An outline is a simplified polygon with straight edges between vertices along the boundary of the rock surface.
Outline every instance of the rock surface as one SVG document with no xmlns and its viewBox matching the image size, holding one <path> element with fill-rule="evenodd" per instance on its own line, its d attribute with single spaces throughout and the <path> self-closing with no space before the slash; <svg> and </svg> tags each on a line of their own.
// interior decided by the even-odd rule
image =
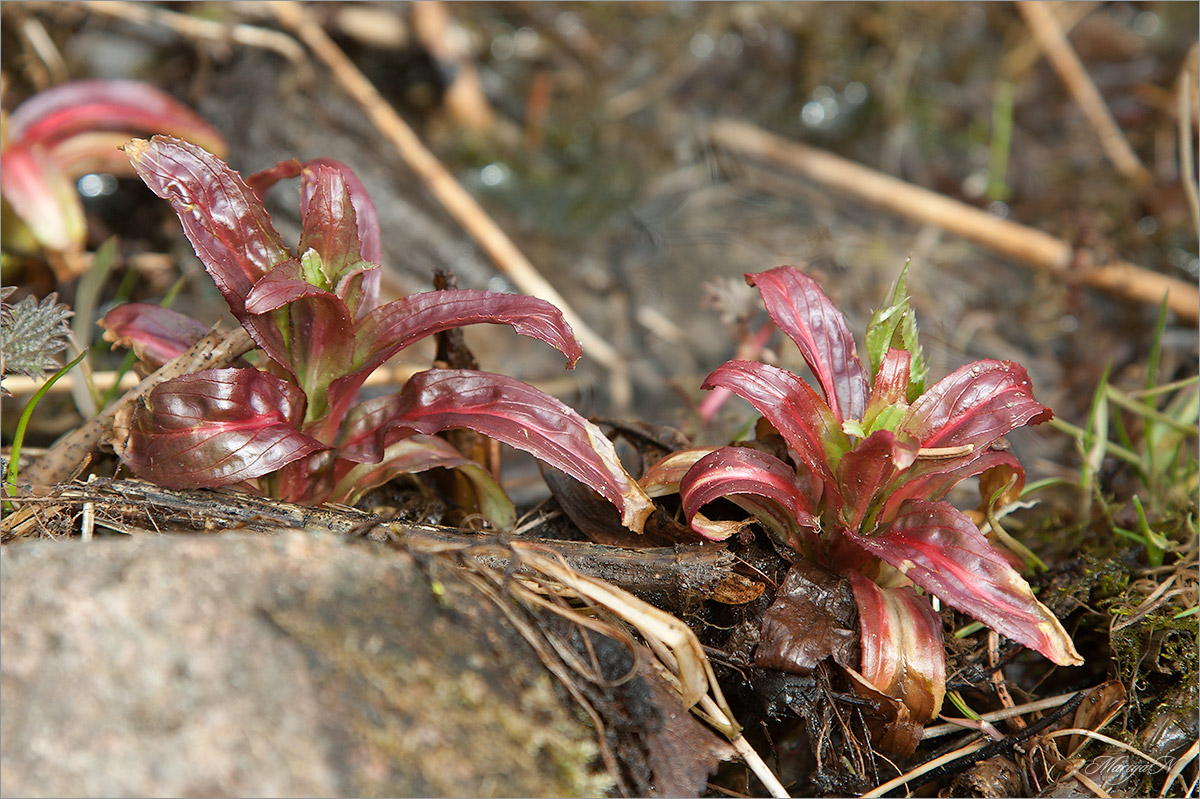
<svg viewBox="0 0 1200 799">
<path fill-rule="evenodd" d="M 0 666 L 0 728 L 3 738 L 1 790 L 4 795 L 279 796 L 303 795 L 542 796 L 601 795 L 612 783 L 596 766 L 595 732 L 495 609 L 448 569 L 427 569 L 406 552 L 328 535 L 294 532 L 272 537 L 237 534 L 119 538 L 15 543 L 0 552 L 3 660 Z"/>
</svg>

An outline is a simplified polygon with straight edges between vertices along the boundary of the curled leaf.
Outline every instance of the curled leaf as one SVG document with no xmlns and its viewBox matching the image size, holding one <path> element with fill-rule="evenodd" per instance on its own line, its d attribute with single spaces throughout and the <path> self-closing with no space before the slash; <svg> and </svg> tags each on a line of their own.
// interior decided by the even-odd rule
<svg viewBox="0 0 1200 799">
<path fill-rule="evenodd" d="M 175 378 L 158 385 L 114 422 L 114 449 L 135 474 L 169 488 L 215 487 L 229 485 L 265 475 L 324 448 L 321 443 L 299 431 L 305 407 L 304 394 L 293 384 L 252 368 L 207 370 Z"/>
<path fill-rule="evenodd" d="M 82 206 L 74 183 L 41 146 L 16 145 L 5 149 L 0 158 L 0 193 L 5 201 L 28 228 L 38 243 L 53 250 L 66 251 L 81 249 L 86 237 L 86 224 Z"/>
<path fill-rule="evenodd" d="M 856 353 L 854 341 L 843 316 L 814 280 L 793 267 L 783 266 L 761 273 L 745 275 L 747 282 L 759 289 L 768 313 L 783 332 L 795 342 L 823 390 L 826 401 L 839 423 L 847 419 L 861 419 L 866 409 L 868 387 L 866 374 Z"/>
<path fill-rule="evenodd" d="M 698 460 L 715 451 L 711 446 L 678 450 L 665 456 L 650 466 L 644 473 L 638 482 L 650 497 L 660 497 L 678 493 L 680 483 L 687 472 Z"/>
<path fill-rule="evenodd" d="M 168 362 L 185 351 L 208 332 L 207 327 L 186 315 L 157 305 L 144 303 L 127 303 L 113 309 L 96 323 L 106 330 L 102 338 L 118 346 L 131 349 L 146 368 L 152 370 Z"/>
<path fill-rule="evenodd" d="M 775 428 L 806 466 L 828 487 L 836 486 L 831 469 L 849 447 L 849 441 L 829 407 L 808 384 L 788 370 L 753 361 L 733 360 L 727 362 L 710 374 L 702 385 L 705 390 L 722 385 L 749 402 Z"/>
<path fill-rule="evenodd" d="M 783 541 L 797 549 L 806 548 L 814 537 L 817 525 L 809 497 L 796 483 L 795 474 L 789 466 L 773 456 L 745 447 L 725 447 L 700 458 L 685 475 L 680 484 L 680 493 L 686 518 L 693 528 L 702 535 L 715 540 L 721 540 L 736 531 L 738 524 L 713 522 L 698 512 L 704 505 L 721 498 L 729 499 L 753 514 Z"/>
<path fill-rule="evenodd" d="M 871 537 L 851 533 L 847 536 L 861 548 L 889 563 L 923 589 L 1009 638 L 1039 652 L 1059 665 L 1080 665 L 1083 661 L 1060 622 L 1034 595 L 1029 585 L 991 545 L 970 519 L 947 503 L 911 500 L 902 506 L 894 519 Z"/>
<path fill-rule="evenodd" d="M 224 153 L 225 141 L 215 129 L 188 107 L 152 85 L 140 81 L 95 79 L 69 82 L 38 93 L 15 109 L 7 121 L 6 135 L 9 141 L 34 141 L 50 144 L 74 135 L 92 131 L 149 132 L 173 135 L 219 154 Z"/>
<path fill-rule="evenodd" d="M 859 572 L 851 571 L 848 575 L 857 605 L 862 647 L 860 674 L 884 694 L 904 702 L 913 720 L 920 724 L 928 723 L 939 713 L 945 693 L 946 668 L 941 619 L 934 611 L 927 598 L 919 596 L 911 587 L 882 588 Z"/>
<path fill-rule="evenodd" d="M 621 510 L 624 525 L 638 533 L 653 508 L 653 502 L 623 468 L 610 441 L 600 430 L 563 403 L 526 384 L 504 376 L 476 371 L 435 369 L 416 374 L 404 387 L 398 396 L 395 423 L 429 435 L 451 428 L 467 428 L 528 452 L 597 491 Z"/>
</svg>

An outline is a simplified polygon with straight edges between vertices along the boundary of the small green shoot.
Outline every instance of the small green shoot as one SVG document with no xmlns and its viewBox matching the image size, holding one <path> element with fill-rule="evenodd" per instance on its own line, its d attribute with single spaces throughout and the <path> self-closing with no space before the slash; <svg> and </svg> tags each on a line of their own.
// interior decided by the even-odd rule
<svg viewBox="0 0 1200 799">
<path fill-rule="evenodd" d="M 6 471 L 5 486 L 10 496 L 15 494 L 17 480 L 19 473 L 19 458 L 25 432 L 34 410 L 41 399 L 54 384 L 72 368 L 81 362 L 86 355 L 86 349 L 52 375 L 34 394 L 21 413 L 15 432 Z M 5 510 L 11 510 L 9 503 L 5 503 Z"/>
<path fill-rule="evenodd" d="M 1101 467 L 1110 456 L 1132 469 L 1143 489 L 1130 498 L 1138 517 L 1138 530 L 1130 530 L 1113 525 L 1115 533 L 1145 546 L 1148 561 L 1158 567 L 1174 545 L 1154 527 L 1163 517 L 1194 502 L 1200 483 L 1200 465 L 1197 458 L 1197 441 L 1200 437 L 1200 378 L 1194 377 L 1158 384 L 1167 314 L 1165 301 L 1159 310 L 1147 363 L 1147 371 L 1143 390 L 1128 392 L 1111 384 L 1107 367 L 1094 393 L 1086 426 L 1080 427 L 1061 420 L 1052 420 L 1051 425 L 1076 439 L 1082 459 L 1079 482 L 1081 494 L 1080 520 L 1089 523 L 1095 502 L 1109 519 L 1115 515 L 1110 500 L 1101 493 L 1099 482 Z"/>
<path fill-rule="evenodd" d="M 989 200 L 1004 202 L 1009 200 L 1011 192 L 1007 182 L 1008 165 L 1012 142 L 1014 99 L 1014 88 L 1012 82 L 1004 81 L 996 84 L 992 112 L 992 132 L 989 148 L 989 164 L 986 194 Z"/>
</svg>

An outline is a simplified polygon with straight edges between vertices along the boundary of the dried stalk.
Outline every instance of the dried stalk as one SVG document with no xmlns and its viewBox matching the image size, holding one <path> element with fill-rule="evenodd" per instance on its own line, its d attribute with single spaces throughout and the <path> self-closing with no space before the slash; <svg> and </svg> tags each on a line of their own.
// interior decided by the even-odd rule
<svg viewBox="0 0 1200 799">
<path fill-rule="evenodd" d="M 1182 320 L 1193 325 L 1200 321 L 1200 292 L 1196 285 L 1151 271 L 1123 261 L 1074 267 L 1077 255 L 1081 255 L 1070 244 L 1037 229 L 991 216 L 986 212 L 832 154 L 777 137 L 751 125 L 733 120 L 721 120 L 710 125 L 710 135 L 715 145 L 776 165 L 793 169 L 807 177 L 919 223 L 935 225 L 1045 272 L 1152 305 L 1160 305 L 1165 295 L 1170 309 Z"/>
<path fill-rule="evenodd" d="M 1103 98 L 1067 39 L 1062 27 L 1046 3 L 1027 0 L 1019 0 L 1017 7 L 1024 17 L 1030 30 L 1053 67 L 1096 132 L 1108 159 L 1122 176 L 1144 186 L 1152 183 L 1152 177 L 1135 153 L 1112 116 Z"/>
<path fill-rule="evenodd" d="M 267 5 L 281 23 L 295 33 L 327 66 L 346 92 L 361 106 L 380 132 L 390 141 L 404 160 L 425 183 L 447 211 L 471 234 L 504 274 L 524 293 L 547 300 L 559 308 L 579 339 L 586 353 L 608 369 L 621 366 L 621 358 L 610 343 L 590 328 L 557 291 L 539 272 L 474 198 L 424 145 L 416 134 L 313 18 L 305 7 L 294 0 L 282 0 Z"/>
<path fill-rule="evenodd" d="M 151 4 L 121 0 L 85 0 L 80 4 L 91 13 L 144 25 L 167 28 L 185 37 L 200 40 L 238 44 L 274 52 L 288 60 L 296 71 L 302 83 L 311 84 L 313 77 L 312 69 L 300 44 L 290 36 L 278 31 L 242 23 L 230 24 L 155 7 Z"/>
</svg>

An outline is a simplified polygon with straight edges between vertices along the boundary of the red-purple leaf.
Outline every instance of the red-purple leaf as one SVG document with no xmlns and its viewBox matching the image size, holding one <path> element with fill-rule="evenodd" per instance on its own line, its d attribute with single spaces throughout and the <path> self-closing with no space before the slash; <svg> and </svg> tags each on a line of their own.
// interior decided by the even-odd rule
<svg viewBox="0 0 1200 799">
<path fill-rule="evenodd" d="M 139 176 L 156 195 L 169 201 L 182 222 L 185 233 L 233 313 L 260 346 L 270 353 L 282 351 L 282 337 L 270 318 L 251 315 L 245 308 L 245 301 L 253 286 L 276 265 L 293 258 L 275 230 L 262 203 L 234 171 L 218 158 L 196 146 L 171 137 L 155 136 L 150 141 L 134 140 L 126 145 L 125 150 Z"/>
<path fill-rule="evenodd" d="M 330 293 L 318 285 L 308 282 L 304 277 L 301 265 L 296 259 L 289 258 L 273 267 L 270 271 L 255 283 L 244 299 L 247 313 L 257 315 L 269 314 L 303 297 L 320 295 Z"/>
<path fill-rule="evenodd" d="M 161 366 L 185 351 L 208 332 L 207 327 L 186 315 L 157 305 L 142 303 L 127 303 L 111 310 L 98 323 L 105 331 L 103 339 L 119 346 L 132 349 L 142 364 L 152 370 Z"/>
<path fill-rule="evenodd" d="M 780 434 L 801 460 L 831 491 L 836 491 L 831 469 L 849 447 L 849 441 L 829 407 L 806 382 L 787 370 L 754 361 L 733 360 L 725 363 L 707 377 L 702 386 L 703 390 L 723 385 L 753 405 Z"/>
<path fill-rule="evenodd" d="M 719 540 L 735 530 L 727 526 L 716 526 L 698 513 L 704 505 L 721 498 L 729 499 L 753 514 L 782 540 L 797 550 L 808 551 L 815 542 L 816 521 L 813 517 L 812 501 L 797 484 L 794 470 L 774 456 L 745 447 L 724 447 L 700 458 L 684 476 L 680 484 L 680 494 L 686 519 L 697 532 L 709 538 Z"/>
<path fill-rule="evenodd" d="M 74 184 L 51 157 L 39 146 L 14 145 L 5 149 L 0 157 L 0 194 L 16 214 L 29 228 L 37 242 L 48 249 L 63 251 L 82 248 L 87 231 L 83 208 Z"/>
<path fill-rule="evenodd" d="M 80 133 L 103 130 L 129 132 L 141 131 L 174 135 L 192 142 L 213 152 L 223 153 L 226 145 L 220 134 L 189 108 L 162 91 L 146 83 L 122 80 L 83 80 L 63 84 L 39 93 L 20 105 L 7 120 L 6 138 L 11 142 L 18 141 L 52 143 Z"/>
<path fill-rule="evenodd" d="M 982 360 L 963 366 L 931 387 L 912 404 L 900 427 L 919 440 L 923 448 L 943 448 L 972 444 L 975 454 L 980 454 L 988 445 L 1017 427 L 1044 422 L 1053 417 L 1052 412 L 1033 398 L 1030 381 L 1024 368 L 1009 361 Z"/>
<path fill-rule="evenodd" d="M 572 367 L 582 353 L 581 347 L 561 313 L 555 306 L 538 298 L 473 290 L 443 290 L 414 294 L 375 309 L 359 322 L 356 331 L 352 371 L 347 369 L 347 376 L 331 385 L 329 399 L 334 417 L 350 406 L 367 375 L 388 359 L 405 348 L 435 333 L 470 324 L 485 323 L 509 325 L 519 334 L 542 340 L 562 352 Z"/>
<path fill-rule="evenodd" d="M 1058 665 L 1078 665 L 1083 662 L 1058 620 L 1034 595 L 1029 585 L 989 543 L 976 526 L 962 513 L 946 503 L 911 500 L 902 506 L 895 518 L 875 535 L 863 536 L 847 531 L 847 537 L 864 549 L 895 567 L 915 583 L 953 607 L 972 616 L 1009 638 L 1041 653 Z"/>
<path fill-rule="evenodd" d="M 885 408 L 907 406 L 907 394 L 910 374 L 911 356 L 907 351 L 891 348 L 885 353 L 879 366 L 863 418 L 863 427 L 869 429 L 876 416 Z"/>
<path fill-rule="evenodd" d="M 928 599 L 920 596 L 910 587 L 882 588 L 859 572 L 851 571 L 848 575 L 857 606 L 862 645 L 861 674 L 882 693 L 902 701 L 909 708 L 910 718 L 921 725 L 932 720 L 940 711 L 945 692 L 946 668 L 941 619 L 933 610 Z"/>
<path fill-rule="evenodd" d="M 337 161 L 321 158 L 305 162 L 301 174 L 301 211 L 304 227 L 301 242 L 301 251 L 313 247 L 327 263 L 341 263 L 343 267 L 332 270 L 338 274 L 360 259 L 376 264 L 381 264 L 381 234 L 377 211 L 364 185 L 352 169 Z M 346 231 L 347 222 L 353 222 Z M 353 232 L 353 239 L 346 235 Z"/>
<path fill-rule="evenodd" d="M 313 159 L 303 164 L 292 158 L 249 176 L 245 182 L 260 199 L 280 179 L 301 177 L 300 198 L 303 231 L 300 252 L 304 253 L 310 248 L 319 254 L 324 264 L 330 289 L 345 301 L 352 315 L 357 320 L 376 307 L 381 271 L 368 267 L 381 263 L 381 237 L 377 212 L 363 184 L 354 172 L 342 163 L 328 159 Z"/>
<path fill-rule="evenodd" d="M 414 294 L 376 309 L 365 318 L 359 329 L 355 355 L 355 364 L 380 363 L 411 344 L 438 332 L 471 324 L 484 323 L 509 325 L 519 334 L 539 339 L 553 346 L 566 356 L 572 368 L 582 353 L 581 347 L 559 310 L 549 302 L 533 297 L 473 290 L 444 290 Z"/>
<path fill-rule="evenodd" d="M 276 310 L 274 328 L 285 332 L 278 349 L 273 345 L 263 348 L 271 358 L 291 372 L 308 398 L 307 421 L 324 420 L 330 409 L 328 392 L 330 384 L 350 371 L 354 345 L 354 327 L 348 309 L 338 297 L 305 281 L 299 264 L 292 259 L 278 265 L 255 285 L 247 296 L 246 309 L 253 314 L 265 314 Z M 339 417 L 328 419 L 330 429 L 310 433 L 331 442 Z"/>
<path fill-rule="evenodd" d="M 653 503 L 621 465 L 611 442 L 600 430 L 563 403 L 519 381 L 504 376 L 466 370 L 431 370 L 419 373 L 409 380 L 399 394 L 397 423 L 429 435 L 451 428 L 470 429 L 532 454 L 599 492 L 622 511 L 622 522 L 637 533 L 653 509 Z"/>
<path fill-rule="evenodd" d="M 295 385 L 253 368 L 209 370 L 179 377 L 160 384 L 114 426 L 118 429 L 116 448 L 123 461 L 139 476 L 170 488 L 212 487 L 229 485 L 268 474 L 289 463 L 324 448 L 320 442 L 298 431 L 304 413 L 305 397 Z"/>
<path fill-rule="evenodd" d="M 898 439 L 894 433 L 888 430 L 879 430 L 864 439 L 852 450 L 843 455 L 838 467 L 837 478 L 843 502 L 840 512 L 842 523 L 854 531 L 868 532 L 861 527 L 867 514 L 875 505 L 875 500 L 881 489 L 916 461 L 918 447 L 914 441 Z"/>
<path fill-rule="evenodd" d="M 335 468 L 339 475 L 337 484 L 332 492 L 331 500 L 345 504 L 354 504 L 371 489 L 381 485 L 401 474 L 417 473 L 434 468 L 457 468 L 469 481 L 481 513 L 498 529 L 509 530 L 516 524 L 516 513 L 513 504 L 491 474 L 479 464 L 464 457 L 446 440 L 432 436 L 414 434 L 393 442 L 384 449 L 378 462 L 368 463 L 339 463 Z"/>
<path fill-rule="evenodd" d="M 846 419 L 862 419 L 869 394 L 866 374 L 856 353 L 853 339 L 844 318 L 814 280 L 791 266 L 782 266 L 762 273 L 745 275 L 747 282 L 759 289 L 768 313 L 784 333 L 795 342 L 822 387 L 827 402 L 839 424 Z"/>
</svg>

